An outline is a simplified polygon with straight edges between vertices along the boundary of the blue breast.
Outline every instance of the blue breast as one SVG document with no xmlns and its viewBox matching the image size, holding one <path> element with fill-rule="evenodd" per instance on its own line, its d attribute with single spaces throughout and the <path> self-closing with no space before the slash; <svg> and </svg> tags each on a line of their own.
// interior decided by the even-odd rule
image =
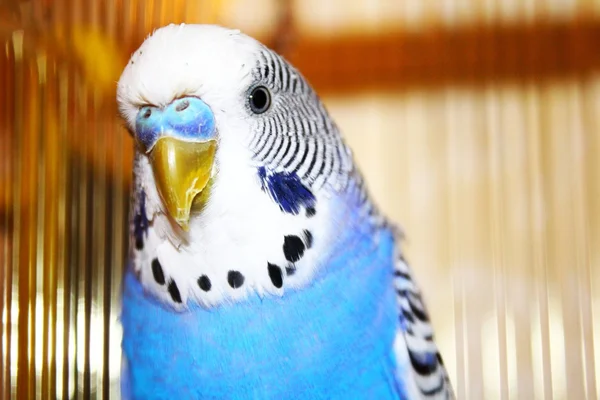
<svg viewBox="0 0 600 400">
<path fill-rule="evenodd" d="M 124 330 L 123 349 L 127 361 L 123 388 L 125 397 L 140 399 L 403 399 L 401 384 L 395 378 L 396 364 L 393 354 L 393 341 L 398 325 L 396 300 L 392 284 L 392 262 L 393 240 L 390 232 L 382 232 L 377 245 L 369 238 L 356 235 L 345 239 L 339 246 L 347 250 L 330 263 L 309 287 L 295 291 L 288 290 L 282 298 L 254 296 L 241 303 L 224 305 L 210 310 L 197 307 L 186 313 L 174 313 L 146 296 L 132 272 L 125 274 L 122 321 Z"/>
</svg>

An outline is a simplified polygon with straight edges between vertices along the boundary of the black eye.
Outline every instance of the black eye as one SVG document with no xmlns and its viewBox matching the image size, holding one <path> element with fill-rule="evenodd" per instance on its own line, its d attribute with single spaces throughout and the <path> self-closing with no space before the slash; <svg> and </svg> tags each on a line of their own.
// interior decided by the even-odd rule
<svg viewBox="0 0 600 400">
<path fill-rule="evenodd" d="M 252 111 L 256 114 L 261 114 L 265 112 L 269 109 L 271 102 L 271 97 L 269 92 L 267 88 L 263 86 L 258 86 L 252 90 L 249 96 L 249 104 Z"/>
</svg>

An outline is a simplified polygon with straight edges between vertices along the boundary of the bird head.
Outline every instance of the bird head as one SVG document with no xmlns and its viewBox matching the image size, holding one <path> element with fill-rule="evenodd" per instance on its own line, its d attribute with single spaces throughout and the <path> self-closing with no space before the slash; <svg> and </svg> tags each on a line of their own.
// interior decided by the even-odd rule
<svg viewBox="0 0 600 400">
<path fill-rule="evenodd" d="M 170 25 L 156 31 L 132 56 L 119 81 L 117 96 L 121 112 L 135 141 L 139 154 L 147 160 L 146 169 L 138 172 L 151 175 L 165 211 L 184 231 L 189 228 L 190 212 L 193 206 L 200 206 L 208 200 L 211 187 L 217 178 L 219 166 L 228 153 L 231 157 L 239 156 L 239 151 L 221 151 L 222 147 L 246 147 L 256 116 L 268 111 L 272 97 L 269 89 L 256 83 L 252 72 L 256 64 L 256 56 L 261 47 L 259 43 L 237 31 L 211 26 L 189 25 Z"/>
<path fill-rule="evenodd" d="M 321 261 L 327 258 L 327 247 L 338 238 L 332 231 L 347 224 L 349 213 L 359 212 L 372 213 L 365 199 L 362 182 L 357 177 L 350 152 L 317 95 L 297 70 L 276 53 L 239 31 L 209 25 L 170 25 L 154 31 L 131 57 L 118 83 L 117 96 L 120 111 L 136 143 L 133 228 L 136 245 L 133 264 L 145 286 L 164 298 L 181 304 L 191 295 L 203 304 L 214 304 L 225 298 L 240 298 L 245 290 L 280 293 L 286 285 L 299 286 L 308 282 Z M 212 279 L 212 290 L 196 282 L 203 277 Z M 149 245 L 143 247 L 138 230 L 143 230 Z"/>
</svg>

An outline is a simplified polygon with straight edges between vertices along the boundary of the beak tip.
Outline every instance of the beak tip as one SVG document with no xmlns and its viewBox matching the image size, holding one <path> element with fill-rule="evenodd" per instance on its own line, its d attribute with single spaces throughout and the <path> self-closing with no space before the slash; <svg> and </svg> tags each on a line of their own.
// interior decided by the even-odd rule
<svg viewBox="0 0 600 400">
<path fill-rule="evenodd" d="M 177 210 L 172 210 L 169 214 L 172 219 L 181 229 L 185 231 L 189 231 L 189 227 L 190 213 L 185 211 L 188 211 L 186 210 L 179 209 Z"/>
<path fill-rule="evenodd" d="M 189 222 L 188 220 L 182 221 L 183 220 L 178 220 L 177 223 L 181 228 L 183 231 L 188 232 L 189 232 Z"/>
</svg>

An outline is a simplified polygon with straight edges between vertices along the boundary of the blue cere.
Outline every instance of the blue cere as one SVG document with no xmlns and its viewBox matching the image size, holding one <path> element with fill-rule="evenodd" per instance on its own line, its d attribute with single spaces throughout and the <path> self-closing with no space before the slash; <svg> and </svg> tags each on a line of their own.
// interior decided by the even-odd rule
<svg viewBox="0 0 600 400">
<path fill-rule="evenodd" d="M 146 150 L 150 150 L 159 138 L 160 136 L 165 135 L 183 139 L 191 139 L 201 141 L 211 140 L 215 138 L 215 121 L 213 113 L 207 104 L 198 98 L 194 97 L 183 97 L 175 100 L 164 108 L 152 106 L 145 106 L 140 109 L 136 118 L 136 136 Z"/>
<path fill-rule="evenodd" d="M 283 212 L 295 215 L 299 213 L 302 206 L 307 209 L 314 208 L 316 203 L 316 199 L 314 195 L 301 181 L 296 173 L 276 172 L 278 173 L 268 173 L 264 167 L 258 168 L 258 174 L 261 181 L 263 191 L 268 192 L 271 197 L 279 206 Z"/>
</svg>

